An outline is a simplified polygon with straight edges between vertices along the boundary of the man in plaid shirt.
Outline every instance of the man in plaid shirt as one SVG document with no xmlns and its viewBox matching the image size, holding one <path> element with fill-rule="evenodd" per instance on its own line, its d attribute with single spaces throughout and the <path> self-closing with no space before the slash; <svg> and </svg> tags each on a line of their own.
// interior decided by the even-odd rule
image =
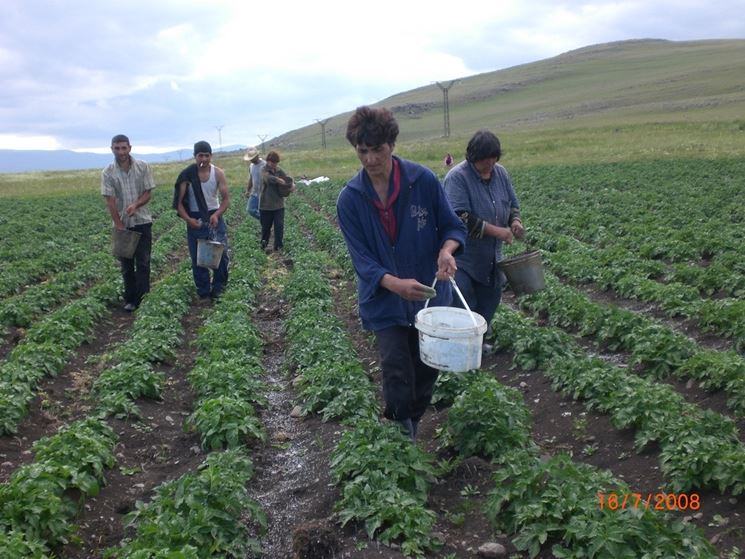
<svg viewBox="0 0 745 559">
<path fill-rule="evenodd" d="M 112 137 L 111 148 L 115 160 L 102 171 L 101 192 L 104 197 L 116 229 L 130 229 L 141 234 L 136 250 L 132 258 L 120 258 L 122 272 L 124 283 L 124 310 L 131 312 L 136 309 L 145 293 L 150 289 L 150 264 L 152 241 L 152 216 L 148 206 L 155 183 L 151 169 L 146 162 L 132 158 L 130 154 L 132 148 L 127 136 L 120 134 Z"/>
</svg>

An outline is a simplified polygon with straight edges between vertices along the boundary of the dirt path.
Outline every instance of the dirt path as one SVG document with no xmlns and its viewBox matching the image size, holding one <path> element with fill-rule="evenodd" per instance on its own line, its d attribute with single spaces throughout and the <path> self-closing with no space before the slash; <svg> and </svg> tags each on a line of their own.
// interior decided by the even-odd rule
<svg viewBox="0 0 745 559">
<path fill-rule="evenodd" d="M 134 509 L 136 500 L 149 501 L 152 497 L 152 490 L 166 480 L 174 479 L 194 469 L 205 460 L 205 452 L 201 449 L 198 435 L 184 432 L 183 422 L 193 409 L 193 395 L 185 374 L 193 367 L 198 351 L 193 344 L 197 331 L 203 325 L 202 316 L 207 309 L 194 308 L 183 320 L 185 342 L 178 350 L 179 357 L 174 364 L 155 367 L 166 375 L 162 401 L 138 400 L 137 404 L 142 413 L 142 420 L 108 420 L 119 438 L 115 451 L 117 465 L 106 474 L 107 484 L 96 497 L 87 499 L 76 522 L 79 526 L 80 546 L 65 546 L 59 556 L 68 559 L 89 559 L 101 557 L 106 548 L 118 545 L 127 532 L 124 528 L 124 516 Z"/>
<path fill-rule="evenodd" d="M 268 444 L 257 450 L 253 456 L 257 474 L 247 487 L 251 497 L 258 501 L 269 516 L 269 529 L 263 540 L 263 550 L 266 558 L 286 559 L 292 555 L 293 535 L 310 521 L 326 522 L 336 497 L 329 478 L 329 453 L 335 443 L 338 427 L 332 424 L 324 424 L 313 418 L 293 417 L 292 411 L 296 404 L 292 381 L 292 372 L 284 369 L 284 319 L 287 303 L 282 299 L 280 286 L 292 261 L 274 254 L 268 261 L 252 320 L 261 333 L 264 344 L 263 362 L 265 370 L 265 381 L 269 387 L 269 406 L 261 412 L 261 420 L 269 435 Z"/>
</svg>

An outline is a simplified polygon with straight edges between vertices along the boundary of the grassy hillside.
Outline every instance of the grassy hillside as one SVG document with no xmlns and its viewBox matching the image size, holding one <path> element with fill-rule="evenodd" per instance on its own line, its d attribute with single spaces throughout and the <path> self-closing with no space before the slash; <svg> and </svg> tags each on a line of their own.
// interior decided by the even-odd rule
<svg viewBox="0 0 745 559">
<path fill-rule="evenodd" d="M 721 40 L 686 42 L 639 40 L 596 45 L 568 52 L 553 58 L 461 79 L 449 91 L 451 132 L 449 141 L 443 139 L 443 102 L 441 89 L 432 84 L 393 96 L 377 104 L 393 109 L 402 128 L 398 147 L 425 142 L 441 152 L 453 150 L 460 154 L 465 140 L 479 127 L 492 128 L 503 138 L 510 138 L 513 148 L 523 144 L 528 158 L 544 154 L 551 157 L 561 143 L 582 144 L 597 150 L 605 146 L 611 153 L 632 149 L 639 158 L 665 156 L 667 137 L 679 137 L 684 155 L 713 156 L 738 153 L 745 127 L 745 88 L 740 77 L 745 74 L 745 40 Z M 313 124 L 275 138 L 276 146 L 283 150 L 315 149 L 321 145 L 320 126 Z M 349 112 L 331 117 L 326 126 L 326 138 L 329 149 L 345 146 L 344 131 Z"/>
<path fill-rule="evenodd" d="M 468 138 L 477 128 L 486 127 L 496 132 L 503 144 L 505 165 L 511 168 L 540 164 L 687 158 L 737 157 L 745 155 L 745 66 L 745 40 L 716 40 L 685 42 L 638 40 L 596 45 L 568 52 L 545 60 L 460 79 L 449 91 L 451 137 L 443 138 L 443 105 L 441 89 L 432 84 L 383 99 L 379 104 L 395 111 L 401 130 L 396 153 L 427 164 L 442 174 L 441 158 L 447 151 L 461 158 Z M 282 153 L 282 166 L 292 175 L 350 177 L 360 165 L 343 136 L 349 112 L 331 117 L 326 126 L 327 150 L 321 150 L 321 127 L 315 124 L 283 134 L 268 145 Z M 99 171 L 80 172 L 9 174 L 0 175 L 0 196 L 32 194 L 39 192 L 98 189 Z M 245 164 L 238 153 L 219 157 L 218 164 L 226 168 L 233 185 L 245 181 Z M 157 183 L 169 186 L 182 164 L 155 165 Z"/>
</svg>

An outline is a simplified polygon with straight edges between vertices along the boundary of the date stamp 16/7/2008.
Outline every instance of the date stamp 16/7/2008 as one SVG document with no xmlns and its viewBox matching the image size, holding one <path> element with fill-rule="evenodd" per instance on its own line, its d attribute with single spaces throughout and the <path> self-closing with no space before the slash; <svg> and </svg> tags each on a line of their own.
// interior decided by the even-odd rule
<svg viewBox="0 0 745 559">
<path fill-rule="evenodd" d="M 606 493 L 598 492 L 598 502 L 600 510 L 622 510 L 628 508 L 661 511 L 697 511 L 702 507 L 699 493 L 622 493 L 610 492 Z"/>
</svg>

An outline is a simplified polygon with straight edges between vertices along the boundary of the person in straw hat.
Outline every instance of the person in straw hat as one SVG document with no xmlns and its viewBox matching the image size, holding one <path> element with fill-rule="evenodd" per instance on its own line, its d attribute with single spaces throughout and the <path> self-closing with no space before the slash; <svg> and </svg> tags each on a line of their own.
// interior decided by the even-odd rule
<svg viewBox="0 0 745 559">
<path fill-rule="evenodd" d="M 259 150 L 255 147 L 248 147 L 243 158 L 246 161 L 250 162 L 249 169 L 246 192 L 247 200 L 246 212 L 257 220 L 260 219 L 259 200 L 259 193 L 262 183 L 262 171 L 267 162 L 260 157 Z"/>
</svg>

